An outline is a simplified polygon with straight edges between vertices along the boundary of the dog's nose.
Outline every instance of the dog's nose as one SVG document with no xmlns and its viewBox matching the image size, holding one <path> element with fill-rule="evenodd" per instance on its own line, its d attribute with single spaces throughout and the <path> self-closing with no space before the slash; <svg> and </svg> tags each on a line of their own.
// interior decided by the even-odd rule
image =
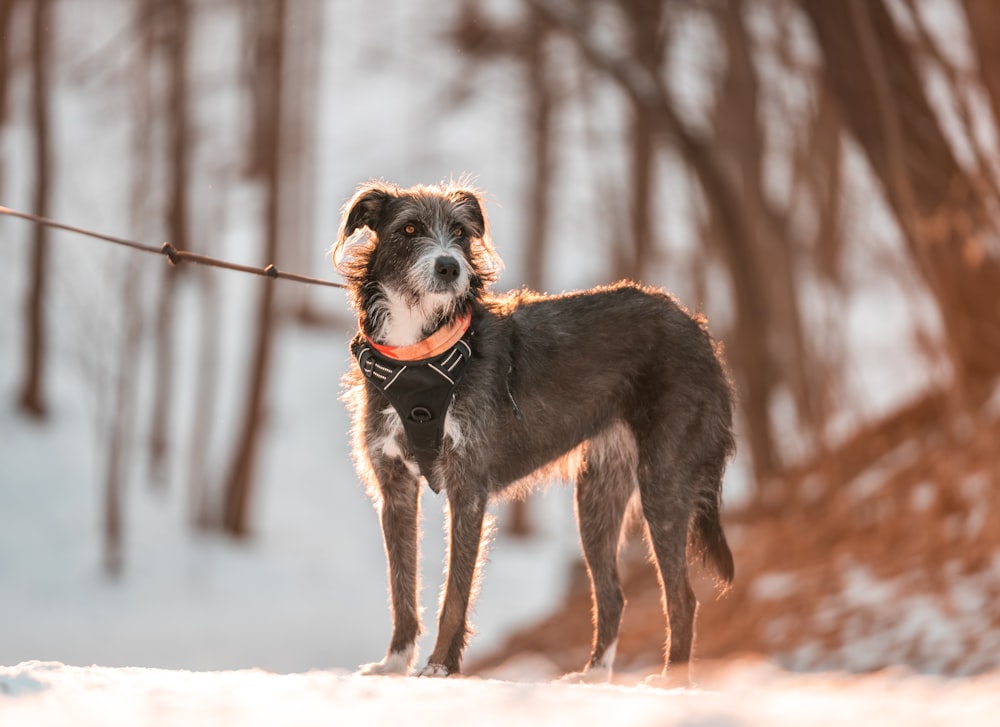
<svg viewBox="0 0 1000 727">
<path fill-rule="evenodd" d="M 439 256 L 435 262 L 435 272 L 438 278 L 445 282 L 452 282 L 458 278 L 460 273 L 460 267 L 458 261 L 454 258 L 450 256 Z"/>
</svg>

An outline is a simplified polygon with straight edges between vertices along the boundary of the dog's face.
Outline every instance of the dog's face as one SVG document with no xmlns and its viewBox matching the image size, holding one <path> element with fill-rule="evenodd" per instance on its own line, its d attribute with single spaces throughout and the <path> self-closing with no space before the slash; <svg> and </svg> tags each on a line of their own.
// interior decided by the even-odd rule
<svg viewBox="0 0 1000 727">
<path fill-rule="evenodd" d="M 404 189 L 381 183 L 370 183 L 362 186 L 344 208 L 334 259 L 339 269 L 351 283 L 355 304 L 369 333 L 378 339 L 387 337 L 390 324 L 400 325 L 403 318 L 408 318 L 413 337 L 428 333 L 450 317 L 460 313 L 470 299 L 481 295 L 486 285 L 495 278 L 499 262 L 490 245 L 487 222 L 479 196 L 474 190 L 459 186 L 422 186 Z"/>
</svg>

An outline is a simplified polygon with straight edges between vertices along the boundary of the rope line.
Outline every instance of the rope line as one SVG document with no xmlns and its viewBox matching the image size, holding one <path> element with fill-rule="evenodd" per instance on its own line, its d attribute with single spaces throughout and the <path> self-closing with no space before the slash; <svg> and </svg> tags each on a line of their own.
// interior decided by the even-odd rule
<svg viewBox="0 0 1000 727">
<path fill-rule="evenodd" d="M 171 265 L 176 266 L 184 262 L 231 270 L 274 279 L 283 279 L 308 284 L 347 289 L 347 285 L 332 281 L 279 270 L 271 263 L 263 268 L 235 263 L 201 254 L 178 249 L 166 241 L 159 247 L 145 244 L 124 238 L 104 234 L 59 222 L 54 220 L 0 206 L 0 215 L 4 215 L 19 218 L 45 226 L 97 239 L 141 251 L 165 256 Z"/>
</svg>

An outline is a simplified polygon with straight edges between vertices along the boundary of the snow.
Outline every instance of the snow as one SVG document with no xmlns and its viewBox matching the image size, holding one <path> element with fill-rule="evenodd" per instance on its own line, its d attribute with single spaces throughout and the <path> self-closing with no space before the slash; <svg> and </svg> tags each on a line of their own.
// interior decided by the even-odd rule
<svg viewBox="0 0 1000 727">
<path fill-rule="evenodd" d="M 796 591 L 800 586 L 797 575 L 793 573 L 777 572 L 764 572 L 753 581 L 752 590 L 754 598 L 760 600 L 779 600 L 785 598 Z"/>
<path fill-rule="evenodd" d="M 911 465 L 916 461 L 919 454 L 919 445 L 913 441 L 907 441 L 888 452 L 871 464 L 845 486 L 853 500 L 858 503 L 875 497 L 886 482 L 903 469 Z"/>
<path fill-rule="evenodd" d="M 643 685 L 569 685 L 557 683 L 518 683 L 484 679 L 428 679 L 361 676 L 334 671 L 276 674 L 260 670 L 198 672 L 137 668 L 73 667 L 54 662 L 28 662 L 0 669 L 0 720 L 9 725 L 100 727 L 144 725 L 238 724 L 246 727 L 295 724 L 299 727 L 334 724 L 375 725 L 403 723 L 413 726 L 471 722 L 477 725 L 543 724 L 550 727 L 596 724 L 720 726 L 781 725 L 904 724 L 915 727 L 953 722 L 969 727 L 994 723 L 1000 703 L 1000 674 L 965 680 L 948 680 L 892 672 L 864 677 L 840 675 L 790 675 L 761 662 L 747 662 L 724 668 L 700 688 L 663 690 Z"/>
<path fill-rule="evenodd" d="M 841 587 L 835 594 L 822 598 L 813 612 L 796 626 L 814 634 L 814 640 L 796 646 L 779 657 L 782 665 L 797 671 L 842 668 L 857 672 L 871 671 L 887 663 L 918 664 L 923 673 L 965 675 L 995 669 L 1000 648 L 1000 632 L 984 623 L 983 613 L 988 603 L 995 603 L 1000 591 L 1000 554 L 996 554 L 987 568 L 970 573 L 960 573 L 957 562 L 943 568 L 948 588 L 943 594 L 926 589 L 926 573 L 912 572 L 889 578 L 878 578 L 866 564 L 847 564 L 841 574 Z M 782 636 L 781 629 L 776 627 L 772 636 L 777 642 Z M 835 645 L 824 641 L 836 631 Z"/>
</svg>

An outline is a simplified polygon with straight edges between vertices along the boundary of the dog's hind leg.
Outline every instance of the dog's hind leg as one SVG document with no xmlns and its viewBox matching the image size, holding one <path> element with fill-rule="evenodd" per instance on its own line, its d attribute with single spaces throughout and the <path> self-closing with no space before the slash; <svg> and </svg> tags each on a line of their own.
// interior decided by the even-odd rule
<svg viewBox="0 0 1000 727">
<path fill-rule="evenodd" d="M 670 467 L 644 462 L 639 467 L 639 485 L 642 510 L 646 522 L 648 539 L 659 577 L 667 626 L 665 664 L 661 675 L 651 679 L 649 683 L 661 686 L 689 686 L 697 601 L 689 580 L 686 551 L 689 524 L 691 520 L 692 504 L 684 494 L 685 468 L 676 463 Z"/>
<path fill-rule="evenodd" d="M 417 604 L 418 582 L 418 552 L 419 482 L 407 469 L 401 460 L 393 458 L 384 463 L 378 475 L 381 493 L 380 514 L 388 566 L 393 625 L 392 639 L 386 657 L 381 661 L 361 667 L 361 673 L 369 675 L 392 674 L 407 674 L 416 655 L 416 641 L 421 631 Z"/>
<path fill-rule="evenodd" d="M 618 569 L 618 553 L 623 521 L 629 502 L 636 488 L 636 450 L 634 436 L 625 423 L 617 422 L 605 431 L 588 441 L 576 482 L 576 510 L 582 546 L 591 581 L 593 601 L 594 635 L 591 657 L 583 672 L 566 675 L 564 681 L 604 682 L 611 678 L 621 620 L 625 604 Z"/>
<path fill-rule="evenodd" d="M 476 572 L 482 538 L 487 499 L 486 491 L 473 485 L 448 486 L 449 541 L 446 580 L 439 617 L 438 632 L 434 648 L 427 665 L 418 673 L 422 676 L 449 676 L 460 672 L 462 655 L 468 639 L 467 613 L 473 596 Z"/>
</svg>

